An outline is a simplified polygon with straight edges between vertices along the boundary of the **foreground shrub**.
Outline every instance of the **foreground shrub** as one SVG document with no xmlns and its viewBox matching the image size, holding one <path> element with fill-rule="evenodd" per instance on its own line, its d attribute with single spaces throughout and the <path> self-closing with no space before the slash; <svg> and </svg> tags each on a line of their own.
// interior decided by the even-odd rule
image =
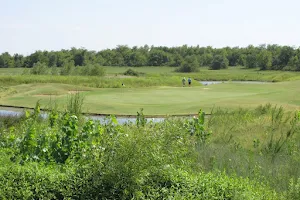
<svg viewBox="0 0 300 200">
<path fill-rule="evenodd" d="M 143 175 L 138 175 L 132 184 L 136 184 L 136 188 L 132 189 L 132 185 L 119 185 L 119 187 L 109 188 L 110 184 L 102 175 L 98 165 L 67 166 L 62 170 L 57 167 L 48 167 L 35 163 L 31 163 L 23 166 L 5 167 L 0 166 L 0 198 L 3 199 L 237 199 L 241 199 L 245 200 L 250 199 L 279 199 L 276 193 L 272 191 L 262 184 L 236 177 L 229 177 L 222 173 L 194 174 L 188 172 L 184 170 L 174 169 L 171 165 L 160 169 L 156 168 Z M 115 172 L 120 176 L 122 176 L 121 172 Z"/>
<path fill-rule="evenodd" d="M 106 123 L 101 123 L 82 118 L 68 112 L 62 113 L 51 111 L 48 119 L 40 119 L 39 114 L 39 103 L 34 111 L 22 122 L 17 129 L 3 130 L 0 139 L 1 148 L 0 153 L 0 198 L 5 199 L 131 199 L 287 199 L 299 199 L 299 182 L 295 181 L 297 169 L 291 168 L 288 164 L 299 166 L 299 155 L 296 148 L 291 148 L 291 138 L 296 138 L 295 134 L 290 135 L 287 140 L 280 140 L 290 128 L 296 131 L 300 127 L 293 125 L 295 119 L 299 120 L 300 114 L 296 113 L 295 118 L 281 121 L 281 109 L 267 105 L 259 107 L 254 111 L 242 109 L 236 111 L 216 110 L 205 124 L 206 118 L 201 110 L 193 119 L 168 118 L 158 124 L 146 119 L 142 109 L 138 112 L 137 123 L 118 124 L 116 118 L 112 116 L 106 119 Z M 244 145 L 237 139 L 235 134 L 251 135 L 251 140 L 259 134 L 259 130 L 267 131 L 277 128 L 272 138 L 285 142 L 273 161 L 268 152 L 264 150 L 272 134 L 261 144 L 255 140 L 253 147 Z M 274 183 L 288 179 L 295 177 L 284 190 L 278 193 L 271 189 L 268 184 L 275 188 Z M 255 125 L 258 133 L 244 133 L 250 125 Z M 284 158 L 285 166 L 278 162 L 279 158 Z M 264 125 L 261 130 L 255 119 Z M 222 131 L 223 125 L 227 132 Z"/>
</svg>

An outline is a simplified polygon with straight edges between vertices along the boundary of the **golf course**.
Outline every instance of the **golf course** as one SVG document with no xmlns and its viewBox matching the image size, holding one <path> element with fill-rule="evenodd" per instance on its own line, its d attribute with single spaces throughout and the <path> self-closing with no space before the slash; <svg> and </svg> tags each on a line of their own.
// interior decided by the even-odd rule
<svg viewBox="0 0 300 200">
<path fill-rule="evenodd" d="M 79 93 L 84 100 L 83 109 L 84 113 L 96 114 L 133 115 L 142 107 L 146 115 L 153 116 L 176 115 L 188 115 L 195 114 L 200 109 L 204 110 L 206 113 L 210 113 L 213 108 L 222 108 L 232 110 L 239 108 L 252 108 L 269 103 L 273 105 L 277 105 L 291 111 L 299 108 L 300 104 L 300 81 L 296 79 L 300 76 L 298 72 L 288 72 L 281 74 L 277 72 L 263 72 L 264 74 L 256 70 L 235 69 L 231 69 L 220 71 L 213 71 L 205 69 L 197 73 L 188 74 L 194 79 L 190 88 L 187 84 L 184 88 L 181 83 L 181 79 L 186 74 L 175 74 L 170 67 L 157 68 L 149 67 L 137 68 L 145 75 L 138 77 L 127 76 L 121 75 L 127 68 L 118 68 L 112 69 L 107 67 L 109 73 L 104 77 L 97 78 L 93 77 L 89 78 L 82 77 L 28 76 L 18 74 L 16 69 L 12 69 L 12 75 L 7 75 L 9 70 L 5 69 L 2 72 L 2 76 L 8 79 L 2 87 L 0 91 L 0 105 L 5 106 L 33 108 L 38 100 L 43 108 L 47 108 L 50 103 L 57 103 L 60 109 L 64 109 L 69 96 L 75 93 Z M 217 84 L 201 84 L 199 78 L 203 77 L 203 74 L 208 74 L 210 80 L 230 80 L 225 82 L 222 81 Z M 282 79 L 288 79 L 281 82 L 271 82 L 276 77 Z M 239 76 L 241 77 L 239 82 L 229 81 Z M 244 77 L 252 77 L 252 81 L 243 81 Z M 168 73 L 160 76 L 161 73 Z"/>
<path fill-rule="evenodd" d="M 300 104 L 300 81 L 292 81 L 288 82 L 252 84 L 246 83 L 224 83 L 209 85 L 186 87 L 169 87 L 164 86 L 145 88 L 126 88 L 126 86 L 122 88 L 102 88 L 98 89 L 87 87 L 76 87 L 71 85 L 59 84 L 36 84 L 20 85 L 11 87 L 12 93 L 4 96 L 0 99 L 1 105 L 33 108 L 38 100 L 42 105 L 46 106 L 52 101 L 63 107 L 67 101 L 67 97 L 77 92 L 84 98 L 83 112 L 87 113 L 123 115 L 134 115 L 140 108 L 144 108 L 144 112 L 148 115 L 184 115 L 195 114 L 201 107 L 205 112 L 209 113 L 213 107 L 219 107 L 229 109 L 240 108 L 252 108 L 269 103 L 283 107 L 288 110 L 293 110 L 299 108 Z"/>
<path fill-rule="evenodd" d="M 103 198 L 128 199 L 158 199 L 162 198 L 173 199 L 174 195 L 181 199 L 299 199 L 300 170 L 299 165 L 300 95 L 300 72 L 272 71 L 263 71 L 256 68 L 231 67 L 223 70 L 211 70 L 205 66 L 197 72 L 187 73 L 176 72 L 176 67 L 100 67 L 101 75 L 95 76 L 79 75 L 85 68 L 75 68 L 72 75 L 32 74 L 33 69 L 13 68 L 0 68 L 0 110 L 20 112 L 18 116 L 0 114 L 0 160 L 3 164 L 0 169 L 0 197 L 16 199 L 29 198 L 59 199 L 63 197 L 99 199 Z M 99 115 L 106 118 L 105 123 L 88 116 Z M 191 85 L 181 83 L 184 77 L 193 79 Z M 132 122 L 118 123 L 118 118 L 128 119 L 133 118 Z M 47 112 L 47 117 L 40 117 L 41 110 Z M 59 68 L 52 68 L 54 72 L 63 70 Z M 153 122 L 155 117 L 160 120 Z"/>
<path fill-rule="evenodd" d="M 0 52 L 0 200 L 189 200 L 300 200 L 300 16 L 300 1 L 293 0 L 281 1 L 219 1 L 160 1 L 156 0 L 146 1 L 103 1 L 99 0 L 79 1 L 1 1 Z"/>
</svg>

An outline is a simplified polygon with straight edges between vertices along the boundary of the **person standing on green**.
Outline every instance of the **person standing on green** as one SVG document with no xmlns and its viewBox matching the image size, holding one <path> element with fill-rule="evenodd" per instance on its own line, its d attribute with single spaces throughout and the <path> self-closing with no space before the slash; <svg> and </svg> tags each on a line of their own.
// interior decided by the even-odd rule
<svg viewBox="0 0 300 200">
<path fill-rule="evenodd" d="M 182 80 L 182 82 L 183 88 L 185 86 L 186 78 L 185 80 L 185 76 Z"/>
<path fill-rule="evenodd" d="M 192 81 L 190 77 L 188 79 L 188 85 L 191 86 L 191 83 Z"/>
</svg>

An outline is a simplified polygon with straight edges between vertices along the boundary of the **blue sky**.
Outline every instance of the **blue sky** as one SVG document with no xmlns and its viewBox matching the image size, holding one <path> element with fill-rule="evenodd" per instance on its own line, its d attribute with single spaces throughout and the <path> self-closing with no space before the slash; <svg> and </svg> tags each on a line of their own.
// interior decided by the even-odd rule
<svg viewBox="0 0 300 200">
<path fill-rule="evenodd" d="M 118 45 L 141 46 L 145 44 L 159 46 L 180 46 L 186 44 L 190 46 L 211 46 L 215 47 L 234 46 L 244 47 L 250 44 L 256 45 L 263 44 L 274 44 L 296 46 L 300 46 L 300 1 L 294 0 L 249 0 L 245 1 L 241 0 L 105 0 L 0 0 L 0 53 L 8 51 L 12 54 L 19 53 L 27 55 L 37 50 L 50 50 L 70 49 L 71 47 L 84 48 L 97 51 L 108 48 L 113 48 Z"/>
</svg>

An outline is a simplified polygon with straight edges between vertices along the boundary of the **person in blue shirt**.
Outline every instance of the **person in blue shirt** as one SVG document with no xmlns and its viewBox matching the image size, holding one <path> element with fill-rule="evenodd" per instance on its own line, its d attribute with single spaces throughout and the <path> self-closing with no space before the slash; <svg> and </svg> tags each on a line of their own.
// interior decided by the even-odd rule
<svg viewBox="0 0 300 200">
<path fill-rule="evenodd" d="M 188 85 L 191 86 L 191 83 L 192 81 L 190 77 L 188 79 Z"/>
</svg>

